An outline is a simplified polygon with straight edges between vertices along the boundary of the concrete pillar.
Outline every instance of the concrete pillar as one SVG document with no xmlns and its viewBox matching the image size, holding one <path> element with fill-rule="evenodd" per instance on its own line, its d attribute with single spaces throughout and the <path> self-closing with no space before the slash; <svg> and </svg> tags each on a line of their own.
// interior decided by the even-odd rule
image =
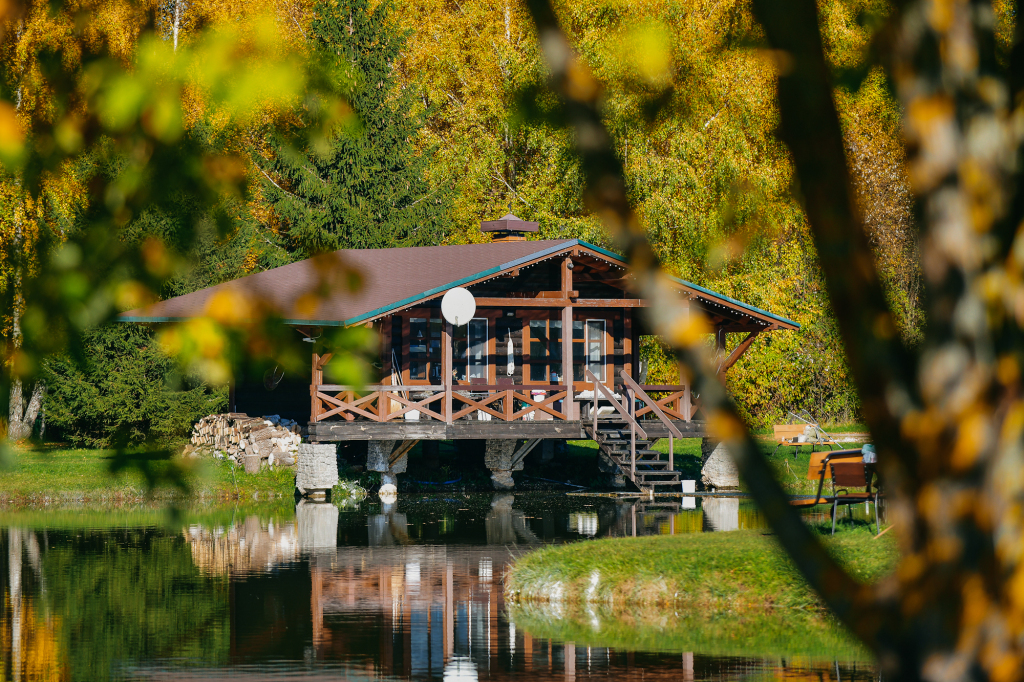
<svg viewBox="0 0 1024 682">
<path fill-rule="evenodd" d="M 401 445 L 402 441 L 394 440 L 368 441 L 366 470 L 381 472 L 381 486 L 379 494 L 383 496 L 389 496 L 397 493 L 397 474 L 404 473 L 408 466 L 408 452 L 405 453 L 394 462 L 390 461 L 395 448 Z"/>
<path fill-rule="evenodd" d="M 717 490 L 739 488 L 739 475 L 732 458 L 722 443 L 706 437 L 702 439 L 702 482 L 705 488 Z"/>
<path fill-rule="evenodd" d="M 304 443 L 299 445 L 295 484 L 300 493 L 304 495 L 311 491 L 315 495 L 319 495 L 334 487 L 339 482 L 337 462 L 337 445 L 330 443 Z"/>
<path fill-rule="evenodd" d="M 512 456 L 516 450 L 517 441 L 513 439 L 488 439 L 485 445 L 485 465 L 491 472 L 493 486 L 497 490 L 510 490 L 514 488 L 514 481 L 512 477 L 512 470 L 522 470 L 524 464 L 520 461 L 513 467 Z"/>
</svg>

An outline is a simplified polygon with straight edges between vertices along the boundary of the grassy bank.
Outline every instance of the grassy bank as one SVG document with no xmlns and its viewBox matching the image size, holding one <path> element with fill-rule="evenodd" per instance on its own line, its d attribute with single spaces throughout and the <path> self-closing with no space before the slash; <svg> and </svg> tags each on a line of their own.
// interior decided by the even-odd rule
<svg viewBox="0 0 1024 682">
<path fill-rule="evenodd" d="M 294 491 L 294 469 L 281 468 L 265 469 L 256 474 L 249 474 L 220 460 L 208 459 L 185 459 L 150 462 L 152 473 L 159 479 L 170 472 L 171 467 L 182 467 L 188 494 L 167 483 L 159 483 L 150 491 L 144 473 L 134 469 L 111 473 L 114 460 L 112 451 L 87 449 L 49 449 L 19 448 L 0 476 L 0 505 L 31 506 L 71 503 L 138 503 L 149 499 L 168 500 L 186 497 L 192 499 L 259 499 L 291 498 Z"/>
<path fill-rule="evenodd" d="M 546 549 L 523 556 L 514 565 L 505 583 L 509 600 L 522 603 L 555 602 L 570 604 L 657 605 L 696 610 L 706 614 L 755 612 L 775 609 L 816 609 L 819 602 L 771 536 L 758 531 L 737 531 L 733 532 L 599 540 Z M 846 568 L 861 581 L 874 581 L 894 569 L 897 557 L 894 541 L 888 535 L 876 540 L 866 528 L 847 529 L 823 541 Z"/>
</svg>

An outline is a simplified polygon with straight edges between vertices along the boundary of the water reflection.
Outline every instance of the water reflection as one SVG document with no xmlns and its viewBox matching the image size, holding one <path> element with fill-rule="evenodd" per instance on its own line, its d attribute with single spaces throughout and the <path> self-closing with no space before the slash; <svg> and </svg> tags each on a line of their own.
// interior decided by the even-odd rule
<svg viewBox="0 0 1024 682">
<path fill-rule="evenodd" d="M 242 513 L 191 519 L 180 532 L 151 527 L 83 528 L 16 525 L 5 528 L 4 603 L 0 625 L 4 680 L 111 679 L 391 679 L 428 680 L 533 679 L 566 681 L 595 677 L 621 679 L 732 680 L 754 674 L 786 678 L 813 675 L 817 679 L 871 679 L 874 669 L 849 644 L 802 650 L 721 649 L 671 638 L 672 615 L 662 615 L 660 643 L 646 653 L 602 642 L 600 628 L 616 620 L 616 614 L 593 614 L 597 630 L 555 631 L 527 613 L 508 614 L 501 581 L 514 556 L 543 545 L 595 537 L 716 531 L 763 526 L 758 512 L 739 499 L 706 500 L 694 511 L 672 505 L 583 498 L 500 495 L 409 498 L 390 504 L 364 503 L 362 509 L 341 510 L 329 504 L 300 502 L 292 514 Z"/>
</svg>

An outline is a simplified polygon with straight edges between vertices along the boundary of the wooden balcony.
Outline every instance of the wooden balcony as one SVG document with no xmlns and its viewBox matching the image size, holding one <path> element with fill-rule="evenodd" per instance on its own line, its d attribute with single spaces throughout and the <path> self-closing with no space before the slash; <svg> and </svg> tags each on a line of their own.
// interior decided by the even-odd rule
<svg viewBox="0 0 1024 682">
<path fill-rule="evenodd" d="M 531 438 L 586 439 L 579 415 L 592 409 L 593 399 L 574 391 L 570 402 L 570 387 L 563 385 L 483 385 L 461 386 L 428 385 L 414 386 L 370 385 L 361 387 L 320 384 L 311 386 L 313 420 L 309 423 L 309 436 L 312 441 L 403 439 L 447 440 L 481 438 Z M 644 386 L 677 428 L 689 437 L 703 437 L 705 423 L 694 418 L 700 408 L 699 401 L 690 402 L 688 386 Z M 648 405 L 636 409 L 636 415 L 653 437 L 668 437 L 668 431 Z"/>
</svg>

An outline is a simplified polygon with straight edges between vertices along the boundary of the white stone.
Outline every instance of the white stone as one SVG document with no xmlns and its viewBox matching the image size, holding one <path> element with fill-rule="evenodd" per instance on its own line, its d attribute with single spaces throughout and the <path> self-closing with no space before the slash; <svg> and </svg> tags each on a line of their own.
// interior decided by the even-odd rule
<svg viewBox="0 0 1024 682">
<path fill-rule="evenodd" d="M 704 459 L 701 480 L 705 487 L 711 489 L 726 489 L 739 487 L 739 475 L 735 465 L 724 444 L 705 438 L 702 443 L 702 452 Z"/>
</svg>

